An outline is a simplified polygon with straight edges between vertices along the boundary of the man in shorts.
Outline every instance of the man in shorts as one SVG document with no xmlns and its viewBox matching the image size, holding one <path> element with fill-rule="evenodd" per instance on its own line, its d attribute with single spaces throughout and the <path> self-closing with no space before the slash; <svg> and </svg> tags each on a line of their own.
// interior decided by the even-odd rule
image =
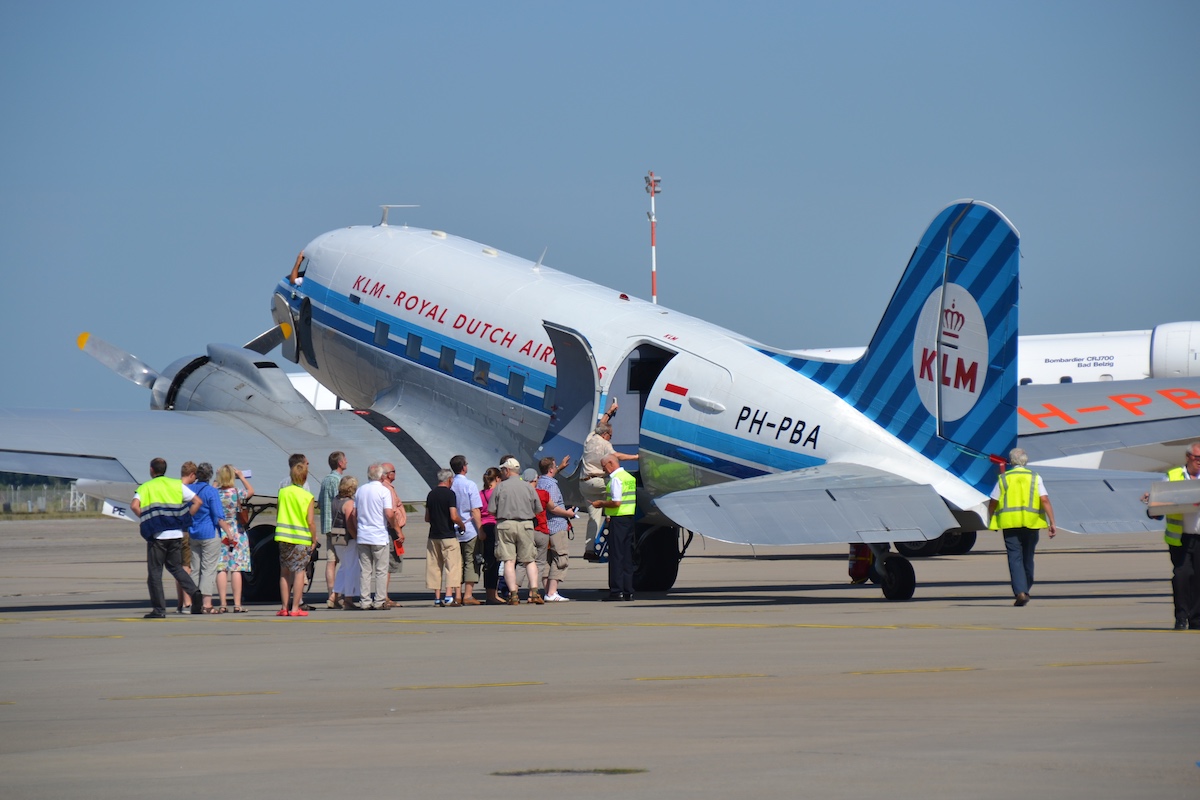
<svg viewBox="0 0 1200 800">
<path fill-rule="evenodd" d="M 457 500 L 451 485 L 455 473 L 448 469 L 442 469 L 437 472 L 438 484 L 427 494 L 425 520 L 429 525 L 426 560 L 426 586 L 435 592 L 435 606 L 461 606 L 458 597 L 463 568 L 460 549 L 456 534 L 463 522 L 457 508 Z M 442 596 L 443 571 L 445 575 L 446 597 L 444 603 Z"/>
<path fill-rule="evenodd" d="M 503 479 L 494 487 L 487 508 L 497 519 L 497 559 L 503 563 L 505 580 L 510 592 L 508 603 L 514 605 L 520 604 L 515 565 L 519 561 L 527 572 L 529 584 L 528 604 L 544 604 L 539 589 L 533 523 L 542 506 L 533 485 L 521 480 L 519 462 L 510 456 L 500 464 Z"/>
</svg>

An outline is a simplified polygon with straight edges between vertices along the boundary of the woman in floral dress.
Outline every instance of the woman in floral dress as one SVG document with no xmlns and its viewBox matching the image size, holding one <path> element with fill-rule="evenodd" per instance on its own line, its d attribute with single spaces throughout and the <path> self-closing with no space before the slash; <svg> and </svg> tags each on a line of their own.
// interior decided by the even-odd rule
<svg viewBox="0 0 1200 800">
<path fill-rule="evenodd" d="M 230 528 L 236 532 L 237 540 L 233 541 L 227 538 L 222 540 L 223 548 L 217 576 L 217 587 L 220 600 L 220 613 L 227 612 L 226 597 L 227 586 L 230 581 L 228 576 L 232 575 L 233 613 L 245 613 L 242 604 L 242 573 L 252 571 L 248 536 L 244 527 L 238 523 L 238 509 L 254 494 L 254 490 L 241 471 L 227 463 L 218 470 L 215 482 Z M 236 488 L 234 480 L 242 482 L 245 491 Z"/>
</svg>

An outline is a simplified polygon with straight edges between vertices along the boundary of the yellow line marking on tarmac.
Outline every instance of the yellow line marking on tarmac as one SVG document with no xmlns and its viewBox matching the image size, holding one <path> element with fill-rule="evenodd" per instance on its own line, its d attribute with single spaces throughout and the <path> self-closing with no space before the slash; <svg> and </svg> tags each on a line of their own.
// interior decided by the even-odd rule
<svg viewBox="0 0 1200 800">
<path fill-rule="evenodd" d="M 419 685 L 392 687 L 392 690 L 402 691 L 409 690 L 450 689 L 500 688 L 545 685 L 545 682 L 539 681 L 530 681 L 526 682 L 490 683 L 464 684 L 428 685 Z"/>
<path fill-rule="evenodd" d="M 0 701 L 0 705 L 16 705 L 16 701 Z"/>
<path fill-rule="evenodd" d="M 183 694 L 156 695 L 129 696 L 106 698 L 110 700 L 145 700 L 168 699 L 183 699 L 217 697 L 231 697 L 261 695 L 274 695 L 282 693 L 278 691 L 242 691 L 238 692 L 226 692 Z"/>
<path fill-rule="evenodd" d="M 725 679 L 750 678 L 761 678 L 770 677 L 766 674 L 724 674 L 702 675 L 680 676 L 667 676 L 639 677 L 632 679 L 636 681 L 673 681 L 696 680 Z"/>
<path fill-rule="evenodd" d="M 119 639 L 124 638 L 123 635 L 42 635 L 31 637 L 39 639 Z"/>
<path fill-rule="evenodd" d="M 853 675 L 882 675 L 905 674 L 933 673 L 956 672 L 977 671 L 979 667 L 943 667 L 939 668 L 894 669 L 859 671 L 847 673 Z"/>
<path fill-rule="evenodd" d="M 1101 666 L 1134 665 L 1140 665 L 1158 663 L 1152 660 L 1119 660 L 1117 661 L 1074 662 L 1064 662 L 1047 664 L 1048 667 L 1078 667 Z"/>
<path fill-rule="evenodd" d="M 429 631 L 333 631 L 332 635 L 366 636 L 389 635 L 426 635 L 430 633 Z"/>
</svg>

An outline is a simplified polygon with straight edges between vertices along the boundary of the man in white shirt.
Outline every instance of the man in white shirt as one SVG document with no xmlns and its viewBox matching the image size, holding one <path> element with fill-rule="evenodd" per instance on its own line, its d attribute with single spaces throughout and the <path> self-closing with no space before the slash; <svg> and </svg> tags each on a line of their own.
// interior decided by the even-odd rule
<svg viewBox="0 0 1200 800">
<path fill-rule="evenodd" d="M 623 461 L 637 459 L 638 455 L 616 452 L 611 444 L 612 435 L 611 420 L 618 410 L 618 403 L 614 399 L 609 408 L 601 417 L 595 429 L 585 440 L 579 473 L 579 490 L 585 502 L 584 507 L 588 514 L 585 538 L 584 558 L 588 561 L 597 561 L 596 537 L 603 521 L 603 512 L 593 504 L 607 497 L 608 479 L 602 464 L 603 459 L 610 454 Z"/>
<path fill-rule="evenodd" d="M 367 476 L 369 482 L 359 487 L 355 496 L 355 508 L 352 513 L 357 531 L 356 544 L 361 576 L 361 599 L 358 605 L 359 609 L 384 609 L 387 598 L 387 586 L 390 540 L 388 529 L 394 518 L 393 492 L 380 481 L 386 471 L 394 472 L 394 467 L 381 463 L 373 463 L 368 467 Z"/>
</svg>

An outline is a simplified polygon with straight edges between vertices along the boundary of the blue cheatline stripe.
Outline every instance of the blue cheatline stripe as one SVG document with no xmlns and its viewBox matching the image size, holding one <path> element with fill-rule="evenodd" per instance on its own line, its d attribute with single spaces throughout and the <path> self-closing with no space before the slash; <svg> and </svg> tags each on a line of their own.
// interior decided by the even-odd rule
<svg viewBox="0 0 1200 800">
<path fill-rule="evenodd" d="M 680 411 L 682 407 L 680 403 L 661 398 L 659 401 L 660 406 L 676 411 Z"/>
<path fill-rule="evenodd" d="M 696 466 L 700 468 L 725 475 L 735 479 L 746 479 L 768 474 L 767 470 L 743 464 L 716 456 L 712 456 L 689 449 L 643 434 L 639 447 L 654 454 Z"/>
<path fill-rule="evenodd" d="M 735 460 L 748 462 L 761 472 L 794 470 L 824 464 L 824 459 L 800 452 L 798 447 L 779 447 L 721 432 L 688 421 L 678 417 L 665 415 L 648 409 L 643 413 L 641 446 L 645 447 L 649 437 L 666 445 L 669 439 L 685 442 L 690 449 L 705 453 L 718 460 L 727 460 L 731 463 Z M 680 445 L 670 445 L 676 449 Z"/>
<path fill-rule="evenodd" d="M 489 351 L 482 350 L 432 329 L 414 325 L 378 310 L 351 303 L 347 298 L 306 277 L 304 289 L 313 304 L 313 321 L 374 349 L 386 352 L 398 359 L 419 365 L 505 399 L 544 413 L 544 390 L 553 384 L 553 378 L 549 374 L 517 364 Z M 527 376 L 521 398 L 513 398 L 508 393 L 508 383 L 492 377 L 497 373 L 508 374 L 515 371 Z M 426 352 L 426 348 L 440 351 L 442 345 L 452 347 L 456 354 L 452 373 L 440 370 L 440 353 Z M 396 340 L 402 337 L 406 343 L 410 333 L 422 337 L 422 349 L 418 358 L 409 358 L 406 346 Z M 389 325 L 389 336 L 386 346 L 380 347 L 374 344 L 374 323 L 377 318 Z M 474 361 L 476 357 L 489 363 L 489 377 L 486 386 L 474 381 Z M 459 364 L 460 360 L 469 361 L 470 366 Z"/>
</svg>

